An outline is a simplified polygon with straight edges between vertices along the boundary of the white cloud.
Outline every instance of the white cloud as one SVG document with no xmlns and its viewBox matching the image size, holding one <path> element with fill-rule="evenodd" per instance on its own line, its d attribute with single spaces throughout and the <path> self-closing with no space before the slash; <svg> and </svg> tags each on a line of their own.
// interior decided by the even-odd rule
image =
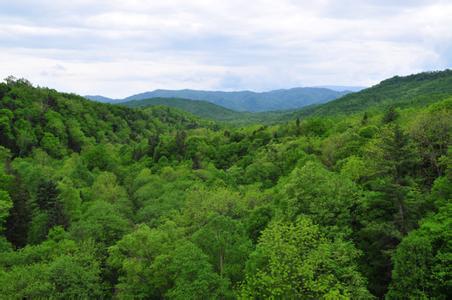
<svg viewBox="0 0 452 300">
<path fill-rule="evenodd" d="M 405 74 L 426 70 L 452 67 L 452 5 L 450 1 L 328 0 L 313 1 L 297 0 L 258 0 L 247 3 L 242 1 L 174 0 L 161 1 L 75 0 L 70 1 L 30 0 L 0 1 L 0 78 L 11 74 L 25 77 L 35 83 L 82 94 L 102 94 L 107 96 L 118 97 L 156 88 L 242 89 L 265 90 L 284 87 L 339 84 L 350 85 L 369 85 L 396 74 Z"/>
</svg>

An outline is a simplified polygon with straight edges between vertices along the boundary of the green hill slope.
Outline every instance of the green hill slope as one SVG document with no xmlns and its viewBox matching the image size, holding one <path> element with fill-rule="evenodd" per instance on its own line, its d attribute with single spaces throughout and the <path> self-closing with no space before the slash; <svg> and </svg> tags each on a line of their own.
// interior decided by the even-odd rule
<svg viewBox="0 0 452 300">
<path fill-rule="evenodd" d="M 374 86 L 356 93 L 348 94 L 343 97 L 325 104 L 308 107 L 283 115 L 281 119 L 290 119 L 296 117 L 313 116 L 346 115 L 370 110 L 377 111 L 384 109 L 390 106 L 402 108 L 409 107 L 415 107 L 425 106 L 452 96 L 452 70 L 445 70 L 434 72 L 426 72 L 402 77 L 398 76 L 385 80 Z"/>
<path fill-rule="evenodd" d="M 243 114 L 206 101 L 184 99 L 178 98 L 149 98 L 151 99 L 138 100 L 134 100 L 126 102 L 120 103 L 120 105 L 132 108 L 137 108 L 153 106 L 165 106 L 174 107 L 202 118 L 221 121 L 235 119 L 240 118 Z"/>
<path fill-rule="evenodd" d="M 38 145 L 58 157 L 65 155 L 69 152 L 79 152 L 85 145 L 102 142 L 111 143 L 137 141 L 157 132 L 169 132 L 175 130 L 208 126 L 209 122 L 171 108 L 161 107 L 154 107 L 144 110 L 136 110 L 115 105 L 92 102 L 74 94 L 60 93 L 51 89 L 33 87 L 27 80 L 19 80 L 9 84 L 0 83 L 0 144 L 12 150 L 15 155 L 29 155 Z"/>
<path fill-rule="evenodd" d="M 287 115 L 289 111 L 252 112 L 238 112 L 206 101 L 177 98 L 149 98 L 151 99 L 135 100 L 116 104 L 132 108 L 163 107 L 171 107 L 180 110 L 181 113 L 185 112 L 201 118 L 236 126 L 242 126 L 252 124 L 267 124 L 278 123 L 281 117 Z"/>
</svg>

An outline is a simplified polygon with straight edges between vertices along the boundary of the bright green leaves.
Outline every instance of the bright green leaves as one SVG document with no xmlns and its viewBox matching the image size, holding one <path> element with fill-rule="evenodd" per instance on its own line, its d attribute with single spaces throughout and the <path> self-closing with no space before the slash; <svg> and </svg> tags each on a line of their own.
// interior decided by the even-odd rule
<svg viewBox="0 0 452 300">
<path fill-rule="evenodd" d="M 20 251 L 3 253 L 0 260 L 0 292 L 2 296 L 9 299 L 32 298 L 47 298 L 60 299 L 83 298 L 98 298 L 104 296 L 104 288 L 101 283 L 100 275 L 101 269 L 95 255 L 95 249 L 92 243 L 77 244 L 73 241 L 66 239 L 66 234 L 57 233 L 58 228 L 49 234 L 49 240 L 37 246 L 28 246 Z"/>
<path fill-rule="evenodd" d="M 243 279 L 243 267 L 252 248 L 250 240 L 246 237 L 245 232 L 241 223 L 226 216 L 214 215 L 208 219 L 206 224 L 195 233 L 192 238 L 195 243 L 208 255 L 212 264 L 219 275 L 230 279 L 232 283 L 237 283 Z"/>
<path fill-rule="evenodd" d="M 183 242 L 168 256 L 169 262 L 168 269 L 170 273 L 171 288 L 168 289 L 166 296 L 170 299 L 178 299 L 182 300 L 189 299 L 211 299 L 232 298 L 228 280 L 222 277 L 218 274 L 214 272 L 212 266 L 209 262 L 208 256 L 203 253 L 200 249 L 190 242 Z"/>
<path fill-rule="evenodd" d="M 56 158 L 61 158 L 65 153 L 65 151 L 58 137 L 57 137 L 51 133 L 47 132 L 46 132 L 42 138 L 40 142 L 40 146 L 48 153 L 52 156 Z"/>
<path fill-rule="evenodd" d="M 119 272 L 119 283 L 115 286 L 118 298 L 146 298 L 153 297 L 160 298 L 164 296 L 170 299 L 205 299 L 220 298 L 228 293 L 228 281 L 222 278 L 214 272 L 207 255 L 192 243 L 181 239 L 181 232 L 169 223 L 158 229 L 151 229 L 145 225 L 140 226 L 132 233 L 123 237 L 117 244 L 109 249 L 110 255 L 108 262 L 110 266 Z"/>
<path fill-rule="evenodd" d="M 118 212 L 114 205 L 104 201 L 95 201 L 88 204 L 85 211 L 81 215 L 80 220 L 72 225 L 71 232 L 76 239 L 83 240 L 92 239 L 104 247 L 114 244 L 118 240 L 126 233 L 130 230 L 131 223 Z"/>
<path fill-rule="evenodd" d="M 169 234 L 158 230 L 151 230 L 147 225 L 142 225 L 133 232 L 125 236 L 115 245 L 110 248 L 108 261 L 109 265 L 119 271 L 119 282 L 116 286 L 118 296 L 122 298 L 142 298 L 151 296 L 158 297 L 161 293 L 159 283 L 159 278 L 155 276 L 156 269 L 153 268 L 153 264 L 157 256 L 168 251 L 170 246 L 171 239 Z"/>
<path fill-rule="evenodd" d="M 350 179 L 355 182 L 358 182 L 362 180 L 366 176 L 367 172 L 367 168 L 366 163 L 362 158 L 355 156 L 349 156 L 348 158 L 343 160 L 340 162 L 341 166 L 340 174 Z"/>
<path fill-rule="evenodd" d="M 19 154 L 25 155 L 30 154 L 33 147 L 36 146 L 38 141 L 32 126 L 29 122 L 23 119 L 20 119 L 14 123 L 14 127 L 16 139 L 16 143 L 18 150 Z"/>
<path fill-rule="evenodd" d="M 246 280 L 242 289 L 242 298 L 260 299 L 264 298 L 277 299 L 296 299 L 347 298 L 366 299 L 371 297 L 365 287 L 366 281 L 357 270 L 356 259 L 360 254 L 351 244 L 340 240 L 330 241 L 321 233 L 318 227 L 307 218 L 300 218 L 295 222 L 274 222 L 263 232 L 256 249 L 247 264 Z"/>
<path fill-rule="evenodd" d="M 352 210 L 359 203 L 361 195 L 359 189 L 353 182 L 346 178 L 327 170 L 320 163 L 308 162 L 301 168 L 297 168 L 291 173 L 287 182 L 284 187 L 283 194 L 287 199 L 284 203 L 286 213 L 289 218 L 294 220 L 301 214 L 310 216 L 316 224 L 322 225 L 329 234 L 336 235 L 336 234 L 345 235 L 350 234 L 350 228 L 352 220 Z"/>
</svg>

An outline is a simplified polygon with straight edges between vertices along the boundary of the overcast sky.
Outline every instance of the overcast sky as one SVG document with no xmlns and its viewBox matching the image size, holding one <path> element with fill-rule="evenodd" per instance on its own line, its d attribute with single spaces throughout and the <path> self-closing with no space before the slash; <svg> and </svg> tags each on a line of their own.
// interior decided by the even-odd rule
<svg viewBox="0 0 452 300">
<path fill-rule="evenodd" d="M 121 97 L 140 92 L 159 88 L 172 89 L 191 88 L 195 89 L 238 90 L 247 89 L 259 91 L 299 86 L 340 85 L 368 86 L 397 74 L 402 75 L 427 70 L 438 70 L 452 67 L 452 1 L 418 0 L 233 0 L 210 1 L 204 0 L 71 0 L 67 1 L 47 0 L 0 0 L 0 78 L 12 75 L 29 79 L 32 83 L 81 94 L 99 94 L 112 97 Z"/>
</svg>

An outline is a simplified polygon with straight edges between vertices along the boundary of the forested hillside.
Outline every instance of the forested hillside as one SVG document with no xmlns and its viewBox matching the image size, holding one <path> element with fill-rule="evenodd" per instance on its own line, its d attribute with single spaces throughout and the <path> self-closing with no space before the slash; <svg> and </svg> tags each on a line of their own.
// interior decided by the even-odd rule
<svg viewBox="0 0 452 300">
<path fill-rule="evenodd" d="M 424 106 L 452 96 L 452 70 L 443 70 L 445 71 L 425 72 L 402 77 L 398 76 L 385 80 L 374 86 L 356 93 L 349 94 L 335 101 L 321 105 L 306 108 L 287 116 L 289 118 L 296 116 L 317 116 L 346 115 L 359 112 L 368 111 L 378 111 L 392 106 L 402 108 L 415 107 Z"/>
<path fill-rule="evenodd" d="M 128 101 L 115 104 L 132 108 L 142 108 L 145 112 L 147 107 L 152 108 L 156 106 L 160 106 L 171 107 L 184 112 L 194 115 L 203 119 L 216 121 L 219 124 L 225 124 L 236 127 L 253 124 L 271 124 L 283 122 L 285 116 L 289 114 L 289 111 L 260 112 L 258 113 L 242 112 L 234 111 L 206 101 L 202 101 L 176 98 L 151 98 L 149 99 Z"/>
<path fill-rule="evenodd" d="M 340 115 L 320 112 L 314 117 L 296 118 L 274 125 L 250 125 L 241 128 L 215 124 L 167 107 L 130 108 L 88 101 L 78 96 L 35 87 L 25 80 L 7 79 L 0 87 L 0 296 L 6 299 L 373 299 L 447 299 L 452 293 L 451 125 L 452 97 L 447 97 L 450 73 L 446 76 L 422 75 L 406 88 L 406 79 L 391 79 L 374 88 L 331 102 Z"/>
<path fill-rule="evenodd" d="M 228 121 L 237 120 L 241 118 L 244 118 L 246 113 L 237 112 L 214 104 L 206 101 L 193 100 L 177 98 L 149 98 L 151 99 L 133 100 L 125 102 L 121 102 L 120 105 L 132 108 L 139 108 L 157 106 L 164 106 L 173 107 L 184 111 L 205 119 L 208 119 L 220 121 Z"/>
</svg>

